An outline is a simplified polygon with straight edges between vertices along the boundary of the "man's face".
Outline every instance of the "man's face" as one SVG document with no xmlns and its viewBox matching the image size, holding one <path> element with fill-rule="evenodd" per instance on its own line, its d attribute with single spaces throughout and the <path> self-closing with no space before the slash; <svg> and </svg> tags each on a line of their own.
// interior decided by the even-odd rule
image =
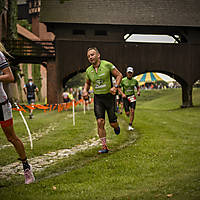
<svg viewBox="0 0 200 200">
<path fill-rule="evenodd" d="M 133 76 L 133 72 L 128 72 L 126 73 L 127 77 L 127 78 L 131 79 Z"/>
<path fill-rule="evenodd" d="M 93 50 L 89 50 L 87 53 L 87 55 L 88 61 L 92 64 L 96 64 L 97 62 L 100 58 L 100 54 L 96 52 L 96 51 L 92 49 Z"/>
</svg>

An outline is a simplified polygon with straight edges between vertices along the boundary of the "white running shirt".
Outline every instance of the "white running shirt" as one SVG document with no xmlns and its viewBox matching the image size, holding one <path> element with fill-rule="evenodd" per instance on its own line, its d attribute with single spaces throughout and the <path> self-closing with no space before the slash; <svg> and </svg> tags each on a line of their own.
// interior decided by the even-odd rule
<svg viewBox="0 0 200 200">
<path fill-rule="evenodd" d="M 12 119 L 12 107 L 10 103 L 11 102 L 9 102 L 5 104 L 0 106 L 0 119 L 1 123 L 3 121 L 8 121 L 6 120 Z M 4 73 L 1 71 L 5 68 L 9 66 L 7 61 L 6 60 L 6 59 L 2 52 L 0 50 L 0 74 Z M 1 81 L 0 84 L 0 103 L 5 102 L 7 100 L 7 96 L 5 92 L 3 87 L 3 83 Z"/>
<path fill-rule="evenodd" d="M 4 73 L 2 71 L 2 70 L 7 67 L 8 67 L 8 62 L 7 62 L 5 57 L 3 53 L 0 51 L 0 74 Z M 7 100 L 7 96 L 5 92 L 3 87 L 3 83 L 1 81 L 0 84 L 0 103 L 1 103 Z"/>
</svg>

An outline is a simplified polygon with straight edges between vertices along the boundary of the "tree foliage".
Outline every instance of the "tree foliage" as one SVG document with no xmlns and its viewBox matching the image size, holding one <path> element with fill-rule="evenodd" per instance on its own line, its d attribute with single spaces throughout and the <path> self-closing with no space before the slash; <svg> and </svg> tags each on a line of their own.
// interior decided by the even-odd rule
<svg viewBox="0 0 200 200">
<path fill-rule="evenodd" d="M 68 88 L 77 88 L 84 85 L 85 81 L 85 73 L 79 73 L 73 77 L 66 82 L 65 87 Z"/>
<path fill-rule="evenodd" d="M 8 0 L 8 37 L 10 40 L 17 39 L 17 0 Z"/>
<path fill-rule="evenodd" d="M 0 0 L 0 12 L 1 14 L 5 5 L 5 0 Z"/>
<path fill-rule="evenodd" d="M 30 31 L 32 31 L 32 26 L 33 25 L 29 24 L 28 20 L 24 19 L 25 20 L 19 20 L 16 22 L 25 28 Z"/>
</svg>

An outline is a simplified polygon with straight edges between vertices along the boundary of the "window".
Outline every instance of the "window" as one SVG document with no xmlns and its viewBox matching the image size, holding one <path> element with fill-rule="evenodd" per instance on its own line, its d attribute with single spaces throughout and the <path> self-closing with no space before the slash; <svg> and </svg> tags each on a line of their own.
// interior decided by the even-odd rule
<svg viewBox="0 0 200 200">
<path fill-rule="evenodd" d="M 177 43 L 177 42 L 172 36 L 166 35 L 161 35 L 145 34 L 131 34 L 133 35 L 126 34 L 124 37 L 125 41 L 128 42 L 139 42 L 156 43 Z"/>
<path fill-rule="evenodd" d="M 81 30 L 75 29 L 77 30 L 73 30 L 73 35 L 85 35 L 85 30 Z"/>
<path fill-rule="evenodd" d="M 95 35 L 100 36 L 106 36 L 107 35 L 107 31 L 103 30 L 95 30 Z"/>
</svg>

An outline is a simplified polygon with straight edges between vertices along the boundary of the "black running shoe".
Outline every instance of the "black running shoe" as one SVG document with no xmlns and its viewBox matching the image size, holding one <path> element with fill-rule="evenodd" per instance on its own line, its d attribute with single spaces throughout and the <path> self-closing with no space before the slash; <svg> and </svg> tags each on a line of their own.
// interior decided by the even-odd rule
<svg viewBox="0 0 200 200">
<path fill-rule="evenodd" d="M 106 148 L 104 149 L 102 149 L 97 152 L 100 154 L 108 153 L 110 151 Z"/>
<path fill-rule="evenodd" d="M 114 130 L 115 134 L 118 135 L 120 134 L 120 127 L 119 127 L 115 129 Z"/>
</svg>

